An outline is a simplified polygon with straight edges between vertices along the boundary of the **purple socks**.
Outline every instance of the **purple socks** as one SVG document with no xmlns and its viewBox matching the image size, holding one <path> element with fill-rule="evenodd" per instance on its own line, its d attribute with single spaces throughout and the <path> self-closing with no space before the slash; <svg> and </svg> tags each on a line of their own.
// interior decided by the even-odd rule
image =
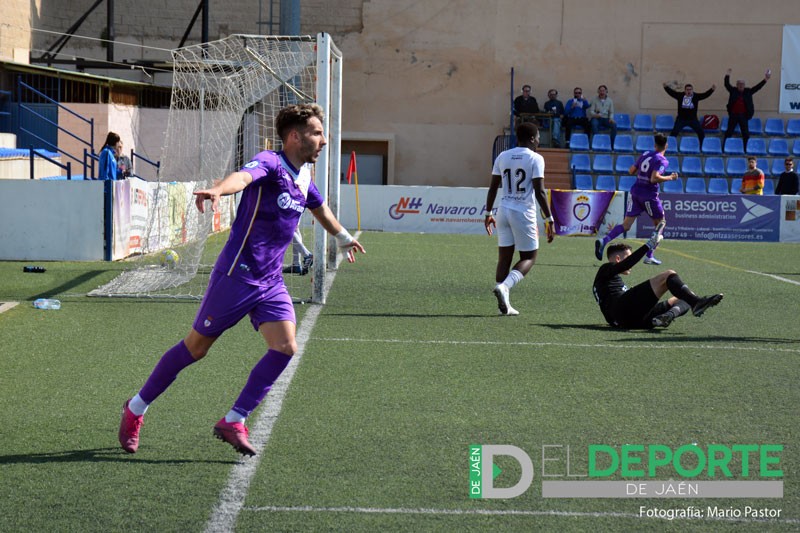
<svg viewBox="0 0 800 533">
<path fill-rule="evenodd" d="M 157 364 L 138 395 L 148 404 L 152 403 L 155 399 L 167 389 L 176 378 L 179 372 L 191 364 L 195 362 L 195 360 L 182 340 L 165 353 Z"/>
<path fill-rule="evenodd" d="M 246 417 L 259 405 L 290 361 L 292 357 L 281 352 L 270 349 L 253 368 L 245 385 L 233 406 L 232 410 Z"/>
<path fill-rule="evenodd" d="M 603 244 L 604 246 L 616 238 L 624 233 L 624 228 L 622 224 L 619 224 L 612 228 L 606 236 L 603 237 Z"/>
</svg>

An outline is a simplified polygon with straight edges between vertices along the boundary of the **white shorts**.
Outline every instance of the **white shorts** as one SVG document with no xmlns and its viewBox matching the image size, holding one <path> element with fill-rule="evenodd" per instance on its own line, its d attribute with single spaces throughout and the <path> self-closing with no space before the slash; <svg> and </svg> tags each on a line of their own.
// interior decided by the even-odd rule
<svg viewBox="0 0 800 533">
<path fill-rule="evenodd" d="M 536 214 L 518 211 L 512 209 L 500 208 L 497 213 L 496 220 L 496 225 L 498 240 L 498 246 L 502 247 L 515 246 L 516 250 L 524 252 L 538 250 L 538 230 Z"/>
</svg>

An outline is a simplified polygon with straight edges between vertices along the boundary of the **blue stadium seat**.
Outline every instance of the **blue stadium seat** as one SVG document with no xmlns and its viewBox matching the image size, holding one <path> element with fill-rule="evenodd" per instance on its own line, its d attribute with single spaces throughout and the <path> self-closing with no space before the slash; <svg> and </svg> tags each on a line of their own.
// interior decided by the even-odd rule
<svg viewBox="0 0 800 533">
<path fill-rule="evenodd" d="M 654 143 L 654 139 L 652 135 L 639 135 L 636 139 L 635 150 L 638 152 L 643 152 L 649 150 L 653 150 L 655 147 Z"/>
<path fill-rule="evenodd" d="M 688 176 L 704 176 L 703 165 L 701 158 L 696 156 L 687 156 L 682 159 L 681 172 Z M 688 180 L 687 182 L 687 189 L 688 187 Z"/>
<path fill-rule="evenodd" d="M 619 181 L 617 189 L 621 191 L 630 191 L 631 188 L 636 181 L 636 177 L 629 175 L 621 175 Z"/>
<path fill-rule="evenodd" d="M 740 191 L 741 186 L 742 178 L 733 178 L 730 183 L 730 193 L 733 194 L 741 194 Z"/>
<path fill-rule="evenodd" d="M 765 122 L 764 129 L 765 135 L 773 137 L 780 136 L 785 136 L 786 134 L 783 121 L 781 118 L 767 118 Z"/>
<path fill-rule="evenodd" d="M 634 152 L 633 137 L 629 134 L 618 134 L 615 138 L 614 144 L 613 148 L 615 152 Z"/>
<path fill-rule="evenodd" d="M 723 151 L 725 154 L 732 155 L 744 155 L 744 149 L 743 142 L 741 138 L 728 138 L 725 143 Z"/>
<path fill-rule="evenodd" d="M 635 157 L 631 155 L 620 155 L 616 158 L 615 167 L 615 173 L 622 174 L 627 174 L 630 168 L 635 162 Z"/>
<path fill-rule="evenodd" d="M 796 156 L 800 156 L 800 139 L 798 139 L 794 141 L 793 146 L 791 153 L 792 155 Z"/>
<path fill-rule="evenodd" d="M 767 155 L 767 150 L 766 143 L 764 138 L 753 138 L 751 137 L 748 141 L 746 149 L 746 153 L 750 155 Z"/>
<path fill-rule="evenodd" d="M 784 157 L 789 155 L 789 148 L 787 140 L 782 138 L 771 138 L 769 144 L 767 152 L 769 155 L 779 157 Z"/>
<path fill-rule="evenodd" d="M 673 156 L 665 156 L 668 162 L 668 166 L 666 170 L 667 174 L 674 172 L 681 173 L 681 162 L 679 157 Z"/>
<path fill-rule="evenodd" d="M 587 151 L 590 149 L 589 136 L 585 133 L 576 133 L 572 132 L 570 139 L 570 149 L 573 151 Z"/>
<path fill-rule="evenodd" d="M 611 142 L 609 134 L 598 134 L 593 135 L 591 142 L 591 150 L 598 152 L 612 152 L 612 147 Z"/>
<path fill-rule="evenodd" d="M 589 174 L 576 174 L 575 179 L 574 188 L 578 190 L 593 190 L 594 186 L 593 187 L 592 176 Z"/>
<path fill-rule="evenodd" d="M 765 181 L 763 191 L 762 190 L 763 195 L 774 195 L 775 193 L 775 184 L 773 179 L 766 178 Z"/>
<path fill-rule="evenodd" d="M 700 177 L 688 177 L 686 181 L 686 185 L 685 192 L 695 194 L 706 194 L 706 186 L 705 179 Z"/>
<path fill-rule="evenodd" d="M 680 152 L 684 154 L 699 154 L 700 150 L 699 139 L 693 136 L 683 136 L 680 141 Z"/>
<path fill-rule="evenodd" d="M 747 169 L 747 162 L 745 158 L 741 157 L 728 157 L 726 165 L 726 172 L 728 176 L 737 176 L 741 177 Z"/>
<path fill-rule="evenodd" d="M 674 115 L 667 115 L 662 114 L 656 115 L 655 122 L 655 127 L 656 131 L 665 133 L 671 131 L 675 123 L 675 119 Z"/>
<path fill-rule="evenodd" d="M 721 120 L 720 125 L 720 129 L 723 133 L 727 130 L 728 120 L 728 116 L 724 116 Z M 739 132 L 739 126 L 737 125 L 735 129 L 736 132 Z"/>
<path fill-rule="evenodd" d="M 595 185 L 595 189 L 598 190 L 612 191 L 616 190 L 616 181 L 614 175 L 599 175 Z"/>
<path fill-rule="evenodd" d="M 588 153 L 575 153 L 577 154 L 572 154 L 570 162 L 570 167 L 574 172 L 583 173 L 589 173 L 592 171 L 591 166 L 591 162 L 590 157 Z"/>
<path fill-rule="evenodd" d="M 722 148 L 721 139 L 718 137 L 713 137 L 705 136 L 702 146 L 702 154 L 718 155 L 722 154 Z"/>
<path fill-rule="evenodd" d="M 762 136 L 764 133 L 762 122 L 758 116 L 748 120 L 748 129 L 751 135 L 755 135 Z"/>
<path fill-rule="evenodd" d="M 713 176 L 720 177 L 726 175 L 725 168 L 725 164 L 723 158 L 715 156 L 705 157 L 704 168 L 704 174 L 708 176 Z"/>
<path fill-rule="evenodd" d="M 794 136 L 800 136 L 800 119 L 788 119 L 786 125 L 786 131 L 787 135 Z"/>
<path fill-rule="evenodd" d="M 614 167 L 613 156 L 610 154 L 596 154 L 593 159 L 592 168 L 594 173 L 610 173 L 614 172 Z"/>
<path fill-rule="evenodd" d="M 774 176 L 778 176 L 785 171 L 784 158 L 776 158 L 772 161 L 771 170 L 771 174 Z"/>
<path fill-rule="evenodd" d="M 728 181 L 726 178 L 718 177 L 714 177 L 709 179 L 708 190 L 708 194 L 729 194 Z"/>
<path fill-rule="evenodd" d="M 626 113 L 615 113 L 614 118 L 617 125 L 617 131 L 631 131 L 631 122 L 630 115 Z"/>
<path fill-rule="evenodd" d="M 770 167 L 769 160 L 765 158 L 757 158 L 757 168 L 761 169 L 767 178 L 771 175 L 771 171 Z"/>
<path fill-rule="evenodd" d="M 633 124 L 633 129 L 636 131 L 647 132 L 651 132 L 654 130 L 653 119 L 652 115 L 646 114 L 635 114 Z"/>
<path fill-rule="evenodd" d="M 660 184 L 661 190 L 668 193 L 683 193 L 683 178 L 678 178 L 678 179 L 665 182 Z"/>
<path fill-rule="evenodd" d="M 667 148 L 665 154 L 678 154 L 678 149 L 679 143 L 677 137 L 673 136 L 668 136 L 668 141 Z"/>
</svg>

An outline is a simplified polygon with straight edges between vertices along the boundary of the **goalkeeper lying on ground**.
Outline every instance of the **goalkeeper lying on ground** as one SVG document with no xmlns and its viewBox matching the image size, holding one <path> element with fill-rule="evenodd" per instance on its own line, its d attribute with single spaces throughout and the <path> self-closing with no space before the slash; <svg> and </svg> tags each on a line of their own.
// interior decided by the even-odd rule
<svg viewBox="0 0 800 533">
<path fill-rule="evenodd" d="M 684 283 L 675 271 L 667 270 L 629 289 L 625 284 L 619 274 L 629 274 L 632 267 L 642 259 L 648 251 L 655 249 L 663 238 L 659 232 L 655 232 L 649 241 L 634 252 L 628 244 L 620 243 L 611 245 L 606 249 L 608 261 L 599 268 L 593 284 L 593 293 L 608 324 L 614 327 L 630 329 L 650 329 L 654 327 L 667 327 L 675 319 L 691 310 L 694 316 L 699 317 L 710 307 L 717 305 L 723 299 L 723 293 L 700 298 Z M 668 291 L 674 296 L 664 301 L 659 300 Z"/>
</svg>

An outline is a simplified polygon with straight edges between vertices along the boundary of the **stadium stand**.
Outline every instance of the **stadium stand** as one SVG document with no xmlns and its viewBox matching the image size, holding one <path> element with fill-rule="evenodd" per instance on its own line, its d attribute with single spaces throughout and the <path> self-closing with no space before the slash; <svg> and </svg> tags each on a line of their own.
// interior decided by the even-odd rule
<svg viewBox="0 0 800 533">
<path fill-rule="evenodd" d="M 633 124 L 633 128 L 635 131 L 646 132 L 651 132 L 654 130 L 653 119 L 652 115 L 646 114 L 635 114 Z"/>
<path fill-rule="evenodd" d="M 767 155 L 767 149 L 766 142 L 764 138 L 753 138 L 751 137 L 748 141 L 746 149 L 746 153 L 750 155 Z"/>
<path fill-rule="evenodd" d="M 706 186 L 705 179 L 700 177 L 688 177 L 686 181 L 686 185 L 685 192 L 695 194 L 706 194 Z"/>
<path fill-rule="evenodd" d="M 679 143 L 677 137 L 673 136 L 668 136 L 668 141 L 667 148 L 665 154 L 677 154 L 678 152 Z"/>
<path fill-rule="evenodd" d="M 774 195 L 775 193 L 775 184 L 773 179 L 766 178 L 764 184 L 763 195 Z"/>
<path fill-rule="evenodd" d="M 618 174 L 627 174 L 630 168 L 635 162 L 635 157 L 632 155 L 619 155 L 616 159 L 614 171 Z"/>
<path fill-rule="evenodd" d="M 741 177 L 747 169 L 747 162 L 745 158 L 741 157 L 728 157 L 726 163 L 726 172 L 728 176 L 737 176 Z"/>
<path fill-rule="evenodd" d="M 591 142 L 591 150 L 598 152 L 612 152 L 612 146 L 610 136 L 609 134 L 598 134 L 593 135 Z"/>
<path fill-rule="evenodd" d="M 761 118 L 757 117 L 754 117 L 748 121 L 748 128 L 751 135 L 763 136 L 764 132 Z"/>
<path fill-rule="evenodd" d="M 597 190 L 613 191 L 616 190 L 616 181 L 615 176 L 603 174 L 598 176 L 596 181 L 595 188 Z"/>
<path fill-rule="evenodd" d="M 769 142 L 767 153 L 771 156 L 780 157 L 784 157 L 789 155 L 789 150 L 788 141 L 783 138 L 771 138 Z"/>
<path fill-rule="evenodd" d="M 784 170 L 784 159 L 780 158 L 777 158 L 772 161 L 771 172 L 772 176 L 779 176 Z"/>
<path fill-rule="evenodd" d="M 633 152 L 634 150 L 633 137 L 629 134 L 618 134 L 615 138 L 613 150 L 616 152 Z"/>
<path fill-rule="evenodd" d="M 591 190 L 594 188 L 592 180 L 592 176 L 588 174 L 576 174 L 575 179 L 574 188 L 578 190 Z"/>
<path fill-rule="evenodd" d="M 572 133 L 570 139 L 570 149 L 573 151 L 589 151 L 590 147 L 589 138 L 586 133 Z"/>
<path fill-rule="evenodd" d="M 730 193 L 735 194 L 740 194 L 740 191 L 742 179 L 740 178 L 733 178 L 730 183 Z"/>
<path fill-rule="evenodd" d="M 675 119 L 674 115 L 670 114 L 668 115 L 664 114 L 656 115 L 655 122 L 655 129 L 656 131 L 665 133 L 671 131 L 675 123 Z"/>
<path fill-rule="evenodd" d="M 635 151 L 639 152 L 643 152 L 649 150 L 653 150 L 655 146 L 654 143 L 654 139 L 652 135 L 640 135 L 636 137 Z"/>
<path fill-rule="evenodd" d="M 800 136 L 800 119 L 788 119 L 786 125 L 786 134 L 792 136 Z"/>
<path fill-rule="evenodd" d="M 785 136 L 786 134 L 783 121 L 781 118 L 767 118 L 765 122 L 764 129 L 765 135 L 772 137 L 781 136 Z"/>
<path fill-rule="evenodd" d="M 770 164 L 768 159 L 764 158 L 757 158 L 757 168 L 761 169 L 765 175 L 765 177 L 769 177 L 771 174 Z"/>
<path fill-rule="evenodd" d="M 570 162 L 570 167 L 574 172 L 587 173 L 591 173 L 592 169 L 590 155 L 587 153 L 577 153 L 572 155 Z"/>
<path fill-rule="evenodd" d="M 631 188 L 636 181 L 636 177 L 629 175 L 622 175 L 620 177 L 617 189 L 621 191 L 626 191 L 624 192 L 630 191 Z"/>
<path fill-rule="evenodd" d="M 617 131 L 631 131 L 631 122 L 630 115 L 626 113 L 615 113 L 614 118 L 617 125 Z"/>
<path fill-rule="evenodd" d="M 726 140 L 723 150 L 723 153 L 727 155 L 744 155 L 744 149 L 743 142 L 741 138 L 735 138 L 731 137 Z"/>
<path fill-rule="evenodd" d="M 718 137 L 705 136 L 702 147 L 702 154 L 718 155 L 722 155 L 722 148 L 721 139 Z"/>
<path fill-rule="evenodd" d="M 701 158 L 696 156 L 687 156 L 683 158 L 681 165 L 681 172 L 688 176 L 704 176 L 703 164 Z M 688 188 L 688 181 L 687 186 Z"/>
<path fill-rule="evenodd" d="M 668 162 L 667 173 L 676 172 L 681 173 L 681 161 L 679 157 L 673 156 L 665 156 Z"/>
<path fill-rule="evenodd" d="M 684 183 L 682 178 L 678 178 L 675 180 L 667 181 L 662 183 L 661 186 L 662 191 L 669 193 L 684 193 Z"/>
<path fill-rule="evenodd" d="M 721 177 L 726 175 L 724 159 L 722 157 L 712 156 L 710 157 L 706 157 L 704 161 L 704 174 L 711 177 Z"/>
<path fill-rule="evenodd" d="M 720 177 L 714 177 L 710 179 L 708 185 L 708 194 L 729 194 L 728 184 L 728 180 L 724 178 Z"/>
<path fill-rule="evenodd" d="M 594 173 L 610 173 L 614 172 L 614 165 L 613 156 L 610 154 L 606 154 L 596 154 L 593 159 L 592 164 L 592 169 Z"/>
<path fill-rule="evenodd" d="M 693 136 L 685 136 L 681 138 L 679 151 L 683 154 L 699 154 L 700 150 L 699 139 Z"/>
<path fill-rule="evenodd" d="M 791 149 L 791 154 L 795 156 L 800 156 L 800 139 L 799 139 L 795 141 L 794 140 L 792 151 Z"/>
</svg>

